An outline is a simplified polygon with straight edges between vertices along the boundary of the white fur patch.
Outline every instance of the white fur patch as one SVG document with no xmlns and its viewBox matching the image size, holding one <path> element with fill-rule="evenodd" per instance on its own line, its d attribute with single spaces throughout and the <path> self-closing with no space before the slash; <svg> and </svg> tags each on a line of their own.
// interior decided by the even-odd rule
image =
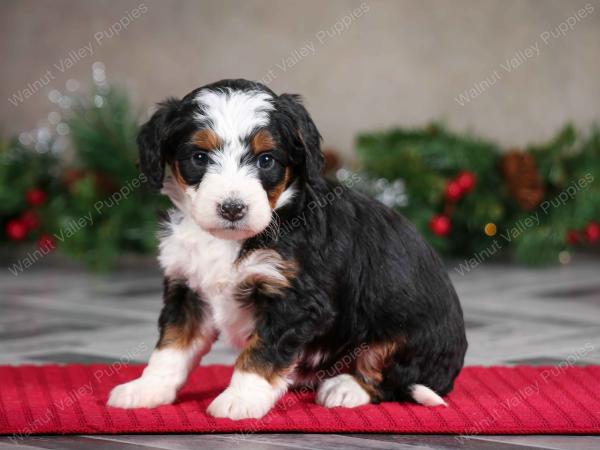
<svg viewBox="0 0 600 450">
<path fill-rule="evenodd" d="M 109 395 L 108 405 L 121 408 L 138 408 L 142 407 L 151 408 L 161 405 L 172 403 L 175 399 L 178 391 L 184 384 L 191 370 L 198 362 L 201 357 L 208 352 L 215 337 L 195 340 L 188 349 L 178 349 L 172 348 L 158 349 L 153 352 L 146 368 L 140 378 L 120 385 L 114 388 Z"/>
<path fill-rule="evenodd" d="M 159 380 L 153 380 L 149 378 L 141 377 L 133 381 L 116 386 L 111 392 L 107 404 L 112 407 L 129 409 L 136 408 L 153 408 L 162 405 L 170 404 L 174 402 L 177 394 L 177 390 L 173 385 L 163 383 Z"/>
<path fill-rule="evenodd" d="M 320 386 L 317 393 L 316 401 L 321 405 L 329 408 L 336 407 L 343 407 L 352 408 L 370 403 L 370 396 L 360 385 L 352 375 L 348 374 L 341 374 L 326 380 Z"/>
<path fill-rule="evenodd" d="M 447 406 L 446 402 L 436 393 L 431 389 L 424 385 L 416 384 L 410 388 L 412 398 L 418 403 L 427 406 L 438 406 L 442 405 Z"/>
<path fill-rule="evenodd" d="M 327 353 L 320 351 L 316 351 L 314 352 L 309 354 L 303 357 L 304 362 L 310 366 L 310 367 L 315 368 L 319 366 L 327 357 Z"/>
<path fill-rule="evenodd" d="M 293 198 L 297 193 L 297 184 L 295 180 L 288 188 L 283 191 L 277 200 L 276 204 L 274 209 L 278 209 L 290 203 Z"/>
<path fill-rule="evenodd" d="M 254 373 L 240 371 L 236 370 L 232 377 L 229 387 L 218 396 L 208 407 L 207 413 L 215 417 L 236 420 L 252 418 L 261 418 L 269 411 L 287 390 L 288 385 L 286 380 L 280 379 L 273 383 L 269 383 L 266 379 Z"/>
<path fill-rule="evenodd" d="M 257 91 L 241 91 L 229 89 L 215 91 L 203 90 L 198 93 L 195 100 L 201 108 L 201 112 L 197 113 L 196 118 L 200 121 L 204 122 L 208 121 L 213 131 L 223 139 L 229 141 L 234 140 L 240 140 L 249 136 L 256 128 L 266 126 L 268 122 L 268 112 L 274 109 L 271 95 L 265 92 Z"/>
<path fill-rule="evenodd" d="M 187 197 L 174 180 L 172 176 L 167 176 L 163 181 L 163 186 L 160 192 L 164 195 L 167 196 L 179 211 L 180 212 L 186 212 L 190 210 L 190 206 L 188 197 Z M 175 210 L 171 210 L 170 213 L 175 213 Z"/>
<path fill-rule="evenodd" d="M 212 297 L 219 294 L 225 286 L 229 285 L 233 280 L 233 273 L 232 268 L 241 248 L 241 243 L 217 238 L 202 229 L 189 215 L 176 211 L 170 211 L 170 222 L 165 224 L 166 229 L 159 245 L 159 261 L 167 277 L 186 280 L 191 289 L 205 296 Z"/>
</svg>

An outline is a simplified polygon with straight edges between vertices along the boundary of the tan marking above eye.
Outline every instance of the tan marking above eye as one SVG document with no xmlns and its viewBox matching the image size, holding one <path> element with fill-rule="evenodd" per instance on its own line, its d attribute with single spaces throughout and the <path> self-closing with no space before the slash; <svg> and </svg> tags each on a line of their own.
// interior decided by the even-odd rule
<svg viewBox="0 0 600 450">
<path fill-rule="evenodd" d="M 214 150 L 222 146 L 221 140 L 212 130 L 208 129 L 203 129 L 194 133 L 192 140 L 193 144 L 200 149 L 209 151 Z"/>
<path fill-rule="evenodd" d="M 268 151 L 275 149 L 275 142 L 271 134 L 266 130 L 262 129 L 255 134 L 252 138 L 250 142 L 250 147 L 252 152 L 256 155 Z"/>
</svg>

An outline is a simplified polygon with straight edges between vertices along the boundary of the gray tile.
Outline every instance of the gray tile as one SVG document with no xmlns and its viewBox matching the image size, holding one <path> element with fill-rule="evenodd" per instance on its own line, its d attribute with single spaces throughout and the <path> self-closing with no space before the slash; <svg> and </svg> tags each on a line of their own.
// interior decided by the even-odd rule
<svg viewBox="0 0 600 450">
<path fill-rule="evenodd" d="M 431 450 L 453 450 L 457 449 L 470 450 L 519 450 L 538 449 L 543 447 L 530 446 L 499 442 L 492 442 L 471 437 L 452 436 L 440 435 L 405 435 L 383 434 L 360 434 L 354 435 L 365 440 L 367 446 L 369 441 L 377 440 L 386 442 L 406 445 L 415 448 Z"/>
<path fill-rule="evenodd" d="M 59 450 L 78 450 L 83 449 L 106 450 L 111 450 L 115 449 L 115 442 L 93 439 L 83 436 L 34 436 L 23 439 L 18 445 L 12 444 L 14 448 L 22 448 L 22 444 L 29 448 Z M 118 448 L 124 450 L 133 450 L 156 449 L 157 447 L 134 443 L 119 443 Z"/>
<path fill-rule="evenodd" d="M 120 300 L 146 300 L 149 298 L 161 299 L 162 295 L 162 285 L 158 278 L 154 283 L 134 284 L 129 284 L 121 287 L 99 288 L 94 291 L 97 294 L 104 296 L 109 295 Z M 159 284 L 155 282 L 159 280 Z"/>
<path fill-rule="evenodd" d="M 289 442 L 275 443 L 270 442 L 269 435 L 263 435 L 267 439 L 258 441 L 251 439 L 246 439 L 240 435 L 223 435 L 215 434 L 211 435 L 203 434 L 188 434 L 186 435 L 120 435 L 88 436 L 92 439 L 96 439 L 112 443 L 114 449 L 116 444 L 120 449 L 122 444 L 131 444 L 144 445 L 150 448 L 158 448 L 172 450 L 202 449 L 221 450 L 281 450 L 287 448 L 300 448 L 305 449 L 310 447 L 295 445 Z M 294 441 L 292 436 L 289 441 Z"/>
<path fill-rule="evenodd" d="M 465 318 L 465 327 L 468 329 L 474 329 L 482 327 L 483 327 L 487 324 L 484 322 L 471 319 Z"/>
<path fill-rule="evenodd" d="M 537 295 L 538 297 L 550 300 L 566 300 L 572 302 L 585 302 L 600 306 L 600 285 L 596 284 L 595 285 L 575 286 L 563 289 L 556 289 L 540 291 Z"/>
<path fill-rule="evenodd" d="M 40 447 L 31 446 L 29 445 L 25 442 L 20 442 L 19 444 L 15 444 L 6 438 L 0 437 L 0 450 L 13 450 L 20 449 L 24 450 L 35 449 L 39 449 Z"/>
<path fill-rule="evenodd" d="M 59 322 L 59 323 L 44 325 L 37 325 L 33 323 L 26 327 L 4 331 L 0 331 L 0 341 L 6 341 L 15 340 L 24 338 L 43 337 L 53 334 L 65 333 L 66 329 L 70 332 L 86 332 L 102 327 L 99 325 L 83 324 L 68 322 Z"/>
<path fill-rule="evenodd" d="M 242 442 L 250 442 L 262 445 L 278 445 L 304 449 L 321 449 L 344 450 L 379 449 L 414 449 L 413 446 L 402 443 L 397 443 L 388 441 L 372 440 L 366 440 L 352 435 L 332 434 L 303 434 L 291 433 L 289 434 L 254 434 L 245 436 Z M 230 439 L 236 439 L 235 436 Z"/>
<path fill-rule="evenodd" d="M 555 366 L 564 363 L 564 359 L 560 359 L 548 357 L 537 357 L 533 358 L 528 358 L 512 360 L 505 361 L 510 364 L 520 365 L 543 366 Z M 589 362 L 582 360 L 578 360 L 571 363 L 571 365 L 581 366 L 585 366 L 590 364 Z"/>
<path fill-rule="evenodd" d="M 25 301 L 16 302 L 4 299 L 0 296 L 0 303 L 3 313 L 0 320 L 7 328 L 16 328 L 24 324 L 31 324 L 46 323 L 51 320 L 60 323 L 85 324 L 96 327 L 103 327 L 129 324 L 139 322 L 139 318 L 124 316 L 121 309 L 107 308 L 101 312 L 97 310 L 94 311 L 87 308 L 89 299 L 85 299 L 78 300 L 78 305 L 65 307 L 57 303 L 54 299 L 48 298 L 43 298 L 43 305 L 35 304 Z M 64 331 L 68 331 L 67 327 Z"/>
<path fill-rule="evenodd" d="M 546 448 L 560 450 L 596 450 L 600 448 L 600 436 L 574 436 L 552 435 L 546 436 L 498 436 L 482 437 L 479 439 L 497 443 L 507 443 L 521 446 L 526 445 L 538 448 Z"/>
<path fill-rule="evenodd" d="M 576 327 L 587 326 L 594 326 L 598 324 L 599 318 L 595 316 L 570 318 L 564 316 L 560 310 L 556 311 L 546 303 L 540 304 L 522 298 L 518 305 L 522 308 L 515 308 L 511 303 L 503 303 L 503 308 L 496 305 L 492 308 L 486 308 L 479 305 L 472 305 L 464 308 L 472 313 L 476 313 L 478 317 L 485 316 L 489 316 L 490 321 L 507 323 L 523 321 L 564 326 L 572 326 Z"/>
<path fill-rule="evenodd" d="M 130 435 L 62 436 L 33 436 L 20 441 L 17 446 L 11 442 L 9 438 L 0 438 L 0 449 L 21 448 L 52 449 L 93 449 L 100 450 L 117 448 L 124 449 L 164 449 L 173 450 L 196 449 L 233 450 L 279 450 L 287 448 L 308 449 L 402 449 L 451 450 L 457 449 L 472 450 L 526 450 L 541 449 L 590 450 L 600 448 L 600 437 L 596 436 L 483 436 L 463 439 L 457 436 L 373 434 L 353 434 L 347 435 L 325 434 L 255 434 L 244 436 L 237 434 L 200 435 L 196 434 Z"/>
<path fill-rule="evenodd" d="M 37 355 L 28 355 L 27 358 L 34 361 L 57 363 L 71 363 L 94 364 L 111 364 L 119 360 L 109 356 L 105 356 L 72 352 L 58 352 L 56 353 L 49 353 Z M 137 360 L 129 360 L 131 364 L 142 363 L 145 361 Z"/>
</svg>

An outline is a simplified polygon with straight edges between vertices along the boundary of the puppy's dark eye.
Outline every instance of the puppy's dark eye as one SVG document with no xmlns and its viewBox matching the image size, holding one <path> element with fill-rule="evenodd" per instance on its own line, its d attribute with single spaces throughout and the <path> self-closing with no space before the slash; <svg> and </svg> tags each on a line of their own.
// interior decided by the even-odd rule
<svg viewBox="0 0 600 450">
<path fill-rule="evenodd" d="M 196 152 L 192 154 L 191 159 L 193 163 L 197 166 L 204 166 L 208 164 L 209 160 L 208 154 L 205 152 Z"/>
<path fill-rule="evenodd" d="M 257 162 L 257 166 L 259 169 L 266 170 L 273 168 L 274 164 L 275 164 L 275 160 L 271 155 L 267 154 L 263 154 L 258 157 Z"/>
</svg>

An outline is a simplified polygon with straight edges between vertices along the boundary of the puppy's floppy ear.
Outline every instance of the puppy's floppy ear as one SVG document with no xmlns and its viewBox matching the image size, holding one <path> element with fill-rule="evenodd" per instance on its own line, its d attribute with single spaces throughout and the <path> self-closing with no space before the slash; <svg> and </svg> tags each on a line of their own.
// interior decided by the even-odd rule
<svg viewBox="0 0 600 450">
<path fill-rule="evenodd" d="M 180 102 L 174 98 L 170 98 L 159 104 L 159 108 L 148 121 L 141 128 L 137 138 L 137 142 L 139 153 L 140 168 L 143 174 L 146 176 L 151 187 L 157 189 L 161 189 L 164 175 L 165 158 L 164 145 L 169 133 L 169 125 L 172 119 L 173 114 L 177 109 Z"/>
<path fill-rule="evenodd" d="M 293 127 L 290 134 L 296 148 L 296 154 L 292 156 L 294 162 L 304 165 L 304 176 L 307 181 L 314 185 L 322 183 L 322 170 L 324 162 L 320 147 L 321 136 L 317 128 L 305 107 L 304 107 L 300 96 L 293 94 L 281 94 L 279 98 L 281 109 L 285 116 L 292 122 L 287 125 Z"/>
</svg>

